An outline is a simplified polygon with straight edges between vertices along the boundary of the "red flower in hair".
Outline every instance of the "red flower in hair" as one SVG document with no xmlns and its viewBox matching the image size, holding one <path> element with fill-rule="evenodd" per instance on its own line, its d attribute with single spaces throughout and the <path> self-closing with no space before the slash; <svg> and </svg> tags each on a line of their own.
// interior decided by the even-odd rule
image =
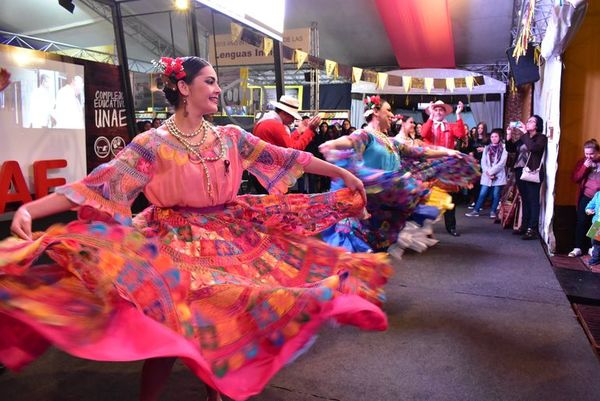
<svg viewBox="0 0 600 401">
<path fill-rule="evenodd" d="M 175 76 L 173 77 L 178 80 L 186 77 L 186 73 L 183 66 L 183 58 L 175 58 L 175 59 L 167 57 L 162 57 L 160 62 L 164 69 L 163 74 L 169 77 Z"/>
<path fill-rule="evenodd" d="M 376 107 L 380 107 L 381 105 L 381 99 L 379 95 L 372 95 L 374 96 L 369 96 L 365 97 L 364 102 L 366 106 L 366 109 L 372 109 Z"/>
</svg>

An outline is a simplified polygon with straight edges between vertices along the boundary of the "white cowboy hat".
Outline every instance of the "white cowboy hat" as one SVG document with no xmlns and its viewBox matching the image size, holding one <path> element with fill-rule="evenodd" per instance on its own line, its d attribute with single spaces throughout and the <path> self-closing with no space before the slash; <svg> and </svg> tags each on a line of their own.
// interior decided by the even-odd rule
<svg viewBox="0 0 600 401">
<path fill-rule="evenodd" d="M 288 95 L 284 95 L 280 97 L 279 101 L 271 101 L 270 103 L 277 108 L 287 113 L 293 117 L 297 120 L 301 120 L 302 118 L 298 112 L 299 108 L 299 104 L 298 99 Z"/>
<path fill-rule="evenodd" d="M 442 100 L 438 100 L 432 104 L 432 108 L 438 107 L 442 107 L 445 109 L 446 113 L 447 114 L 448 114 L 452 113 L 453 109 L 451 105 L 445 104 Z M 430 114 L 429 108 L 428 108 L 426 109 L 425 110 L 426 114 Z"/>
</svg>

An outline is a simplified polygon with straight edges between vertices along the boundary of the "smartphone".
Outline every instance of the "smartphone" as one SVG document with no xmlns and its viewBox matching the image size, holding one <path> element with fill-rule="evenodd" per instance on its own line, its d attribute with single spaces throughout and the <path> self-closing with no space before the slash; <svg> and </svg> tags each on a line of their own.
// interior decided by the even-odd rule
<svg viewBox="0 0 600 401">
<path fill-rule="evenodd" d="M 518 121 L 513 121 L 509 123 L 509 127 L 511 128 L 515 128 L 519 126 L 520 126 L 521 123 Z"/>
</svg>

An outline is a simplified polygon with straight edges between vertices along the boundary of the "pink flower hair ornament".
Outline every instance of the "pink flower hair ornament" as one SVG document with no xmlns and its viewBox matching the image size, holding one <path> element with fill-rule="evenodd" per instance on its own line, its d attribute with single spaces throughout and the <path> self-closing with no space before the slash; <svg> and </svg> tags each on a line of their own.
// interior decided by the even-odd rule
<svg viewBox="0 0 600 401">
<path fill-rule="evenodd" d="M 162 69 L 162 74 L 173 84 L 177 82 L 177 81 L 186 77 L 186 73 L 183 66 L 184 58 L 178 57 L 177 58 L 161 57 L 159 64 L 159 68 Z"/>
<path fill-rule="evenodd" d="M 365 105 L 365 111 L 380 107 L 382 102 L 380 96 L 378 95 L 373 95 L 371 96 L 366 96 L 363 101 Z"/>
</svg>

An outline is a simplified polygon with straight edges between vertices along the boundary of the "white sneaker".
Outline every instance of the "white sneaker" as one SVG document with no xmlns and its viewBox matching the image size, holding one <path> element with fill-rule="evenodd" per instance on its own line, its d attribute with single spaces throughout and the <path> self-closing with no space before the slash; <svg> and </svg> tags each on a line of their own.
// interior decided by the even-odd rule
<svg viewBox="0 0 600 401">
<path fill-rule="evenodd" d="M 570 257 L 578 257 L 582 256 L 582 252 L 580 248 L 575 248 L 567 255 Z"/>
</svg>

